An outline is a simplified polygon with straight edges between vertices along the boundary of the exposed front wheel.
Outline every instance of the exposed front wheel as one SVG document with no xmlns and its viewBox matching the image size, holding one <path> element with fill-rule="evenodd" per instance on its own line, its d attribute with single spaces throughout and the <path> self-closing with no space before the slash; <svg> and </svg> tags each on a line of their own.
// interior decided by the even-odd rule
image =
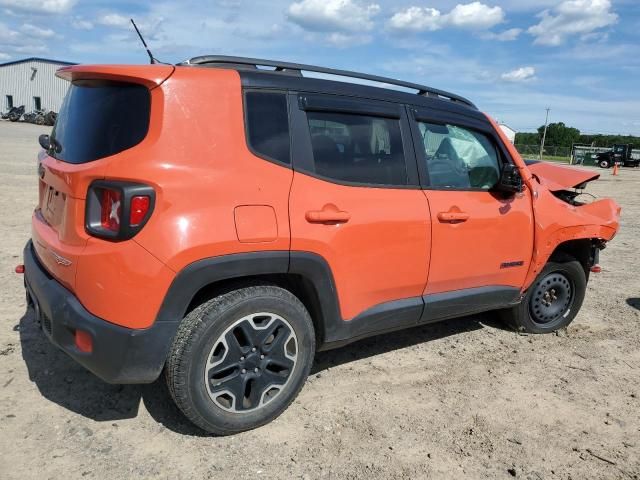
<svg viewBox="0 0 640 480">
<path fill-rule="evenodd" d="M 607 160 L 600 160 L 599 162 L 599 166 L 602 168 L 609 168 L 609 161 Z"/>
<path fill-rule="evenodd" d="M 586 290 L 586 274 L 581 264 L 575 260 L 570 260 L 563 262 L 548 262 L 536 280 L 529 288 L 525 297 L 519 305 L 500 311 L 506 323 L 517 330 L 532 333 L 549 333 L 569 325 L 577 314 L 582 304 Z"/>
<path fill-rule="evenodd" d="M 272 286 L 254 286 L 233 291 L 210 300 L 188 314 L 182 322 L 172 346 L 165 372 L 168 387 L 177 405 L 191 421 L 206 431 L 221 435 L 236 433 L 258 427 L 272 420 L 282 413 L 295 398 L 304 384 L 312 363 L 315 351 L 315 339 L 312 321 L 303 304 L 287 290 Z"/>
</svg>

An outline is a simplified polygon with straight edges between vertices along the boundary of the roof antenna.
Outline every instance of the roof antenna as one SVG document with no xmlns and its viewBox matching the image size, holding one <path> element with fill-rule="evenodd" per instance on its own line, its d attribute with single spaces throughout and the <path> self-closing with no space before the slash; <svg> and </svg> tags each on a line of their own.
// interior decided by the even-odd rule
<svg viewBox="0 0 640 480">
<path fill-rule="evenodd" d="M 155 58 L 154 58 L 145 41 L 138 28 L 133 19 L 130 19 L 131 22 L 145 49 L 150 59 L 150 63 L 153 64 L 158 63 Z"/>
</svg>

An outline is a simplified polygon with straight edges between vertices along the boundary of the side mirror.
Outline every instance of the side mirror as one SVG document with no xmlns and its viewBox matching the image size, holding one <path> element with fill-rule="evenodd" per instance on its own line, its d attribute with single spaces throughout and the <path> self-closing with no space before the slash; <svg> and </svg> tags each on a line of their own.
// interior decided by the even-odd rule
<svg viewBox="0 0 640 480">
<path fill-rule="evenodd" d="M 517 166 L 508 163 L 503 166 L 499 182 L 496 187 L 499 191 L 511 193 L 517 193 L 523 191 L 523 181 Z"/>
<path fill-rule="evenodd" d="M 41 134 L 39 137 L 39 143 L 42 148 L 48 151 L 51 147 L 50 136 L 46 134 Z"/>
</svg>

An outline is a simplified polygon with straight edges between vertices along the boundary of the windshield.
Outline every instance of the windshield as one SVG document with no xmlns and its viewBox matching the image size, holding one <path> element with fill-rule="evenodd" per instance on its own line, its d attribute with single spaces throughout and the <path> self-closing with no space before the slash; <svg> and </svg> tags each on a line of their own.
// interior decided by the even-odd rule
<svg viewBox="0 0 640 480">
<path fill-rule="evenodd" d="M 144 85 L 120 82 L 93 80 L 74 81 L 68 90 L 51 135 L 51 156 L 69 163 L 85 163 L 119 153 L 136 145 L 144 139 L 148 131 L 150 111 L 150 92 Z"/>
</svg>

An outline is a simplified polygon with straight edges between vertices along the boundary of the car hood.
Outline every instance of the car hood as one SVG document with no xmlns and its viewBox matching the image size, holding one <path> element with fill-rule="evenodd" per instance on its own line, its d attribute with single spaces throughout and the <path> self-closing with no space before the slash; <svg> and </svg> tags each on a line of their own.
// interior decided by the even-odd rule
<svg viewBox="0 0 640 480">
<path fill-rule="evenodd" d="M 551 191 L 565 190 L 575 188 L 584 188 L 584 184 L 595 179 L 599 178 L 600 174 L 581 168 L 555 164 L 550 162 L 529 160 L 525 162 L 529 168 L 530 172 L 534 175 Z"/>
</svg>

